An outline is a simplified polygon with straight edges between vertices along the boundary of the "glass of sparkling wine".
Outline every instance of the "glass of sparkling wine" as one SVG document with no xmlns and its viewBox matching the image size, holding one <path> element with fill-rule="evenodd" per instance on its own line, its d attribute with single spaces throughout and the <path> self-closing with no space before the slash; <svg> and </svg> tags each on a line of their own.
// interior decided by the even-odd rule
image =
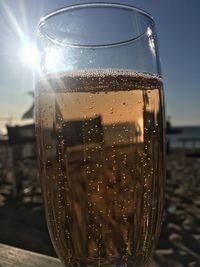
<svg viewBox="0 0 200 267">
<path fill-rule="evenodd" d="M 101 2 L 75 5 L 63 8 L 48 15 L 41 20 L 38 29 L 38 46 L 40 53 L 40 68 L 36 83 L 36 124 L 41 183 L 49 232 L 56 251 L 64 266 L 126 266 L 137 267 L 148 266 L 159 237 L 163 210 L 165 173 L 164 116 L 163 87 L 154 21 L 151 16 L 144 11 L 127 5 L 106 3 Z"/>
</svg>

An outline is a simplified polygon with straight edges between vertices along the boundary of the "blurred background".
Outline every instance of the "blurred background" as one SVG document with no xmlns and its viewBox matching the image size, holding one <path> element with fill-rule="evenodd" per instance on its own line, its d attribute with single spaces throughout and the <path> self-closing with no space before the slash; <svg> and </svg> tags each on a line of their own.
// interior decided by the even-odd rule
<svg viewBox="0 0 200 267">
<path fill-rule="evenodd" d="M 167 168 L 166 199 L 164 221 L 161 236 L 155 256 L 155 260 L 158 266 L 184 266 L 192 267 L 200 266 L 200 118 L 199 100 L 200 98 L 199 81 L 200 60 L 199 51 L 200 38 L 199 31 L 199 18 L 200 4 L 199 0 L 188 1 L 184 0 L 165 1 L 155 0 L 120 0 L 106 1 L 110 2 L 129 4 L 141 8 L 153 15 L 156 24 L 165 90 L 167 125 L 166 129 L 167 137 Z M 0 7 L 0 140 L 0 243 L 10 245 L 57 257 L 50 241 L 45 221 L 40 189 L 38 181 L 34 124 L 34 67 L 37 57 L 37 52 L 35 48 L 36 28 L 41 17 L 54 10 L 67 5 L 86 2 L 81 0 L 42 0 L 38 1 L 26 0 L 0 0 Z"/>
</svg>

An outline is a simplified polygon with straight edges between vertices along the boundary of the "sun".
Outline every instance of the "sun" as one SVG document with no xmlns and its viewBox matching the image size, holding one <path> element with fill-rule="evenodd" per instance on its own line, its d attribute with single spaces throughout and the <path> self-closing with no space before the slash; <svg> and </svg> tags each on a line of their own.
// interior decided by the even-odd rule
<svg viewBox="0 0 200 267">
<path fill-rule="evenodd" d="M 46 48 L 43 52 L 43 60 L 41 65 L 41 62 L 40 53 L 36 45 L 30 43 L 21 47 L 19 55 L 20 56 L 20 60 L 24 67 L 30 69 L 34 72 L 46 71 L 48 72 L 56 70 L 58 70 L 58 68 L 61 68 L 62 62 L 63 53 L 58 48 L 50 47 Z"/>
<path fill-rule="evenodd" d="M 23 64 L 24 65 L 29 68 L 31 69 L 35 69 L 38 64 L 39 60 L 39 52 L 37 48 L 34 44 L 26 44 L 25 46 L 20 49 L 20 58 Z"/>
</svg>

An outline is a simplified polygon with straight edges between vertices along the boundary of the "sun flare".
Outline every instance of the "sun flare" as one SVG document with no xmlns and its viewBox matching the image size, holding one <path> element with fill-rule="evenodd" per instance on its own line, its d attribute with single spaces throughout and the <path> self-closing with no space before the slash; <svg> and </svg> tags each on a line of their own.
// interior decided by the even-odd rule
<svg viewBox="0 0 200 267">
<path fill-rule="evenodd" d="M 20 51 L 20 56 L 22 63 L 26 66 L 32 68 L 30 69 L 34 69 L 37 66 L 39 58 L 39 54 L 38 50 L 35 45 L 31 44 L 27 44 L 27 45 L 23 47 Z"/>
</svg>

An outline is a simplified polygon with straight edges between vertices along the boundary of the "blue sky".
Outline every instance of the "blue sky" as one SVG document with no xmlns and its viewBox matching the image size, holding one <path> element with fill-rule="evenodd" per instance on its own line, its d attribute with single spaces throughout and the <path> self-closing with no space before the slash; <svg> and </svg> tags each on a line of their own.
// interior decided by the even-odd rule
<svg viewBox="0 0 200 267">
<path fill-rule="evenodd" d="M 200 21 L 199 17 L 200 7 L 200 0 L 170 0 L 166 1 L 156 0 L 111 0 L 106 2 L 126 3 L 143 9 L 152 14 L 156 23 L 159 45 L 165 88 L 166 107 L 167 115 L 171 117 L 172 125 L 200 125 L 200 85 L 200 51 L 199 47 L 200 43 L 200 36 L 199 31 Z M 19 119 L 23 113 L 31 104 L 31 97 L 26 93 L 33 89 L 33 82 L 31 70 L 23 64 L 20 57 L 23 53 L 23 43 L 21 40 L 27 40 L 27 42 L 33 42 L 35 37 L 35 30 L 40 18 L 55 9 L 71 4 L 87 2 L 93 1 L 77 0 L 0 0 L 0 67 L 0 118 L 12 116 Z"/>
</svg>

